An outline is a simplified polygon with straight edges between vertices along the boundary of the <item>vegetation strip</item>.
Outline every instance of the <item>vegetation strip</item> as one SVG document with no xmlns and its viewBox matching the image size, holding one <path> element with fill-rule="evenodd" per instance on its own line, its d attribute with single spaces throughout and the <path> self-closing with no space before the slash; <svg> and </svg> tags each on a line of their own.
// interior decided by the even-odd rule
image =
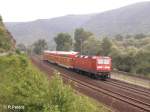
<svg viewBox="0 0 150 112">
<path fill-rule="evenodd" d="M 0 58 L 0 89 L 1 87 L 0 96 L 0 111 L 3 112 L 15 111 L 30 112 L 84 112 L 99 112 L 99 110 L 103 111 L 104 112 L 108 112 L 105 108 L 101 107 L 99 109 L 99 105 L 88 98 L 84 96 L 82 96 L 75 94 L 73 89 L 69 86 L 68 85 L 64 85 L 62 80 L 58 73 L 56 73 L 53 77 L 52 76 L 50 81 L 49 81 L 47 76 L 32 65 L 26 56 L 22 54 L 13 54 L 15 55 L 10 55 L 4 56 Z M 53 72 L 50 73 L 53 74 Z"/>
</svg>

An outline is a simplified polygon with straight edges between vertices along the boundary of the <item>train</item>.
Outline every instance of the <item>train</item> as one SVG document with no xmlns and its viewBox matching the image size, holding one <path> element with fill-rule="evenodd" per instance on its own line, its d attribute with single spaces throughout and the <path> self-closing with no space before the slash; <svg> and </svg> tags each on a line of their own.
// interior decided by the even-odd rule
<svg viewBox="0 0 150 112">
<path fill-rule="evenodd" d="M 105 80 L 109 78 L 110 78 L 112 67 L 112 61 L 111 57 L 107 56 L 94 56 L 80 55 L 79 52 L 69 51 L 51 51 L 47 50 L 43 52 L 43 61 L 47 61 L 51 63 L 53 63 L 66 68 L 66 69 L 70 69 L 74 71 L 79 72 L 86 75 L 92 77 L 90 78 L 99 79 Z"/>
</svg>

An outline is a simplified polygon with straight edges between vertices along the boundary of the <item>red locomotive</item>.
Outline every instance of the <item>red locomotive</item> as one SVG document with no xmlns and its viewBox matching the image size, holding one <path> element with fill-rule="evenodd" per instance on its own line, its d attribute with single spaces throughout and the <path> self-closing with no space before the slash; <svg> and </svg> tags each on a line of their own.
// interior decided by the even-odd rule
<svg viewBox="0 0 150 112">
<path fill-rule="evenodd" d="M 44 51 L 43 56 L 43 60 L 50 61 L 48 62 L 54 63 L 69 69 L 73 69 L 73 70 L 81 72 L 86 74 L 92 77 L 96 78 L 100 78 L 105 80 L 106 79 L 110 77 L 111 67 L 112 69 L 111 59 L 110 57 L 102 56 L 91 56 L 79 55 L 79 53 L 78 52 L 74 52 L 70 51 L 71 52 L 59 51 Z"/>
</svg>

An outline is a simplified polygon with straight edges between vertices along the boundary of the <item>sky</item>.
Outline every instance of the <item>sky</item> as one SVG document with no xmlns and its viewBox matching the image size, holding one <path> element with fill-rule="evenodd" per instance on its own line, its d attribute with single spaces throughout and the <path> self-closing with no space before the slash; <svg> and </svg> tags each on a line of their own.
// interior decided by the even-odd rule
<svg viewBox="0 0 150 112">
<path fill-rule="evenodd" d="M 45 19 L 50 18 L 67 15 L 72 14 L 85 14 L 98 13 L 109 10 L 114 9 L 131 4 L 139 2 L 148 1 L 150 1 L 150 0 L 0 0 L 0 14 L 2 17 L 4 22 L 16 22 L 31 21 L 39 19 Z"/>
</svg>

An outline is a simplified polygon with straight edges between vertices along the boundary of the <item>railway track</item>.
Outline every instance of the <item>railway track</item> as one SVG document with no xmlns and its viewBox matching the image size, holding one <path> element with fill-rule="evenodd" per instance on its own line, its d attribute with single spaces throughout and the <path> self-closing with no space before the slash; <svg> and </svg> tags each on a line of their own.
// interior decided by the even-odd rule
<svg viewBox="0 0 150 112">
<path fill-rule="evenodd" d="M 150 100 L 150 90 L 149 90 L 145 88 L 139 87 L 142 89 L 138 89 L 140 88 L 133 86 L 135 85 L 129 85 L 126 83 L 121 82 L 117 82 L 116 80 L 111 79 L 106 82 L 107 83 L 113 85 L 122 89 L 128 90 L 128 91 L 132 92 L 143 95 L 144 96 L 149 98 Z"/>
<path fill-rule="evenodd" d="M 131 90 L 138 91 L 141 93 L 145 94 L 145 95 L 150 97 L 150 89 L 148 89 L 135 85 L 127 83 L 113 79 L 112 79 L 107 82 L 110 82 L 112 84 L 116 85 L 120 84 L 119 85 L 125 88 L 127 88 Z"/>
<path fill-rule="evenodd" d="M 143 102 L 139 100 L 137 100 L 131 97 L 125 96 L 121 94 L 108 90 L 108 89 L 96 87 L 96 86 L 88 82 L 84 82 L 80 80 L 75 79 L 71 77 L 64 75 L 61 75 L 66 78 L 64 79 L 68 79 L 74 82 L 89 88 L 93 89 L 95 91 L 103 93 L 109 96 L 122 101 L 132 105 L 141 109 L 145 111 L 150 112 L 150 104 Z"/>
<path fill-rule="evenodd" d="M 99 91 L 97 92 L 101 92 L 108 95 L 109 96 L 114 97 L 112 98 L 118 99 L 130 104 L 135 106 L 138 107 L 139 107 L 144 110 L 144 109 L 148 111 L 150 111 L 150 107 L 149 109 L 150 105 L 150 103 L 147 103 L 143 101 L 139 100 L 136 99 L 125 95 L 119 93 L 108 89 L 103 87 L 100 87 L 94 84 L 89 82 L 88 80 L 86 83 L 86 84 L 83 85 L 88 85 L 89 88 L 91 88 L 90 86 L 92 86 L 92 90 L 93 89 Z M 73 80 L 75 80 L 69 77 L 67 77 L 68 79 Z M 78 83 L 80 81 L 79 79 Z M 77 82 L 76 80 L 75 82 Z M 135 104 L 136 102 L 136 106 Z M 64 75 L 63 76 L 64 78 Z"/>
<path fill-rule="evenodd" d="M 90 79 L 87 77 L 81 76 L 76 73 L 67 70 L 61 67 L 55 66 L 55 65 L 44 62 L 38 62 L 41 60 L 34 60 L 32 58 L 32 62 L 33 60 L 35 64 L 44 69 L 44 67 L 48 67 L 45 70 L 49 68 L 53 69 L 57 69 L 58 71 L 62 73 L 62 77 L 66 80 L 70 80 L 74 82 L 77 86 L 77 90 L 79 87 L 81 92 L 82 90 L 87 91 L 85 88 L 86 88 L 92 93 L 93 91 L 94 95 L 91 94 L 91 97 L 94 97 L 96 99 L 103 102 L 108 105 L 111 106 L 117 110 L 121 112 L 150 112 L 150 107 L 149 98 L 147 101 L 147 102 L 142 101 L 135 97 L 132 97 L 125 94 L 121 94 L 121 92 L 116 92 L 115 89 L 111 89 L 112 86 L 114 86 L 116 87 L 116 84 L 111 82 L 112 81 L 108 81 L 108 84 L 107 82 L 97 81 Z M 131 88 L 127 88 L 127 86 L 125 86 L 126 90 L 129 91 L 131 90 Z M 141 96 L 141 91 L 135 90 L 138 91 L 136 94 L 140 94 Z M 128 107 L 127 110 L 123 110 L 121 109 L 125 109 L 124 106 Z M 122 86 L 117 86 L 118 88 L 122 88 Z M 112 84 L 109 87 L 108 85 Z M 103 97 L 104 95 L 105 97 L 105 98 Z M 148 98 L 148 96 L 146 97 Z M 106 85 L 107 84 L 107 87 Z M 109 103 L 110 102 L 112 103 Z"/>
</svg>

